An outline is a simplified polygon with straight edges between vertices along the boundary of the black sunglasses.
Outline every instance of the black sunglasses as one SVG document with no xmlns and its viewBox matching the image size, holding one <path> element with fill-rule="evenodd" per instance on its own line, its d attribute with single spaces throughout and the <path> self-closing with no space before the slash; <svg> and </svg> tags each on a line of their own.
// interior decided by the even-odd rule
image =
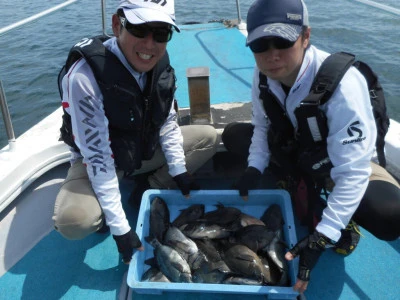
<svg viewBox="0 0 400 300">
<path fill-rule="evenodd" d="M 173 31 L 169 28 L 165 27 L 152 27 L 148 25 L 144 24 L 141 24 L 137 25 L 129 23 L 126 18 L 122 17 L 120 17 L 120 21 L 122 25 L 129 33 L 138 38 L 144 38 L 150 33 L 152 33 L 153 37 L 154 40 L 159 43 L 165 43 L 171 40 Z"/>
<path fill-rule="evenodd" d="M 271 37 L 267 38 L 262 38 L 258 39 L 248 45 L 253 53 L 261 53 L 266 51 L 270 49 L 270 48 L 282 50 L 283 49 L 287 49 L 292 47 L 295 43 L 285 39 L 277 37 Z"/>
</svg>

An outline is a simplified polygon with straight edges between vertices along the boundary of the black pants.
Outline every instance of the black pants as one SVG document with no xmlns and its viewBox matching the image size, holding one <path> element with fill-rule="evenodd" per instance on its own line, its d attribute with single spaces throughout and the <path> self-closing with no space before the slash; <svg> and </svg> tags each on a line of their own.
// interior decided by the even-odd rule
<svg viewBox="0 0 400 300">
<path fill-rule="evenodd" d="M 388 181 L 382 180 L 371 180 L 359 206 L 353 216 L 353 220 L 358 224 L 367 230 L 379 239 L 384 240 L 394 240 L 400 237 L 400 191 L 399 187 Z M 253 133 L 253 125 L 246 123 L 231 123 L 226 126 L 222 135 L 222 140 L 227 150 L 239 156 L 248 157 L 250 144 Z M 392 176 L 386 172 L 388 177 Z"/>
</svg>

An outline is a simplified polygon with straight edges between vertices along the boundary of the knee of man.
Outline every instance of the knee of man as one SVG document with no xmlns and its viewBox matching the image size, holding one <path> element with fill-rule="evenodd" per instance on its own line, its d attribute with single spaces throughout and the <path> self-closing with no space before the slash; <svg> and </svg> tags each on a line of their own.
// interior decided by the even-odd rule
<svg viewBox="0 0 400 300">
<path fill-rule="evenodd" d="M 209 145 L 213 146 L 216 145 L 218 137 L 218 133 L 217 132 L 213 126 L 207 125 L 209 126 L 205 126 L 205 136 L 208 137 Z"/>
<path fill-rule="evenodd" d="M 61 235 L 67 239 L 72 240 L 79 240 L 84 238 L 90 234 L 100 229 L 103 224 L 103 217 L 97 218 L 91 213 L 89 213 L 83 209 L 79 206 L 71 205 L 66 207 L 53 216 L 54 224 L 55 228 Z"/>
<path fill-rule="evenodd" d="M 242 156 L 243 154 L 246 158 L 248 155 L 248 150 L 250 146 L 253 133 L 253 125 L 250 123 L 246 123 L 234 122 L 226 125 L 222 134 L 221 139 L 225 147 L 228 151 Z"/>
<path fill-rule="evenodd" d="M 78 239 L 82 239 L 88 235 L 96 231 L 101 227 L 103 220 L 103 215 L 102 210 L 88 179 L 84 178 L 65 182 L 58 193 L 55 203 L 53 219 L 55 223 L 55 229 L 61 233 L 65 238 L 74 240 Z"/>
</svg>

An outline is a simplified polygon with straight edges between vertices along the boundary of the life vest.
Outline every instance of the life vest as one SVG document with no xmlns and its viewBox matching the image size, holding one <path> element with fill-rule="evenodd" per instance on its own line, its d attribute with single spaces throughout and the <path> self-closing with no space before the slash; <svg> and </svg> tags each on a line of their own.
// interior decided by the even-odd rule
<svg viewBox="0 0 400 300">
<path fill-rule="evenodd" d="M 322 63 L 315 77 L 309 93 L 306 97 L 294 111 L 298 125 L 297 132 L 276 97 L 269 89 L 265 75 L 259 72 L 259 80 L 260 98 L 263 102 L 264 107 L 271 124 L 268 134 L 268 142 L 272 154 L 285 169 L 290 173 L 304 172 L 315 179 L 329 176 L 330 170 L 333 166 L 327 152 L 327 143 L 328 129 L 326 115 L 319 107 L 328 101 L 334 92 L 344 75 L 351 66 L 355 66 L 366 79 L 370 94 L 370 99 L 378 133 L 376 143 L 376 148 L 380 165 L 385 168 L 386 162 L 384 152 L 384 139 L 389 127 L 389 123 L 383 91 L 377 76 L 368 65 L 360 61 L 355 61 L 355 55 L 343 52 L 339 52 L 331 55 Z"/>
<path fill-rule="evenodd" d="M 152 70 L 147 73 L 147 83 L 143 93 L 136 80 L 115 55 L 102 44 L 108 37 L 101 36 L 83 40 L 71 48 L 65 65 L 59 73 L 59 88 L 62 99 L 61 80 L 69 69 L 79 58 L 84 57 L 90 66 L 103 95 L 103 103 L 106 116 L 109 122 L 109 133 L 112 149 L 117 167 L 127 172 L 131 172 L 141 167 L 141 161 L 151 159 L 158 144 L 160 130 L 168 116 L 174 98 L 175 86 L 175 75 L 174 70 L 170 65 L 167 51 L 164 56 Z M 73 140 L 70 116 L 64 109 L 63 122 L 61 129 L 61 139 L 70 146 L 80 151 Z"/>
</svg>

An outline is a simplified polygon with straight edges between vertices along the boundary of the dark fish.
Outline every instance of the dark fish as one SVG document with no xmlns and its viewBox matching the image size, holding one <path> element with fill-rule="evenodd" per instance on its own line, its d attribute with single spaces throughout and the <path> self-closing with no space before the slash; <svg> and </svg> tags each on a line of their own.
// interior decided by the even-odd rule
<svg viewBox="0 0 400 300">
<path fill-rule="evenodd" d="M 170 226 L 167 231 L 164 238 L 164 244 L 171 247 L 177 251 L 181 254 L 183 258 L 187 259 L 190 256 L 198 252 L 198 248 L 195 242 L 182 233 L 179 229 L 174 226 Z"/>
<path fill-rule="evenodd" d="M 239 222 L 241 227 L 245 227 L 251 225 L 263 225 L 265 226 L 264 222 L 257 218 L 247 214 L 243 213 L 241 213 L 239 217 Z"/>
<path fill-rule="evenodd" d="M 273 204 L 268 207 L 268 208 L 264 213 L 260 219 L 261 220 L 262 220 L 267 228 L 273 231 L 274 231 L 278 230 L 282 228 L 284 224 L 284 221 L 281 209 L 279 205 L 277 204 Z"/>
<path fill-rule="evenodd" d="M 142 276 L 141 281 L 148 282 L 172 282 L 156 267 L 150 267 Z"/>
<path fill-rule="evenodd" d="M 282 274 L 281 278 L 277 284 L 282 285 L 288 281 L 288 264 L 285 258 L 286 249 L 288 248 L 284 241 L 283 236 L 283 229 L 284 221 L 282 213 L 280 206 L 276 204 L 272 204 L 265 212 L 261 218 L 266 225 L 266 227 L 275 232 L 275 234 L 273 239 L 267 247 L 263 249 L 269 257 L 271 262 L 273 263 L 281 270 Z"/>
<path fill-rule="evenodd" d="M 224 260 L 228 266 L 232 271 L 245 277 L 251 278 L 262 282 L 268 284 L 271 280 L 269 269 L 266 268 L 257 254 L 244 245 L 236 245 L 228 249 L 224 254 Z"/>
<path fill-rule="evenodd" d="M 172 225 L 179 228 L 180 227 L 185 224 L 192 222 L 204 216 L 205 207 L 204 204 L 195 204 L 185 209 L 182 209 L 180 214 L 172 223 Z"/>
<path fill-rule="evenodd" d="M 288 248 L 282 238 L 283 230 L 277 230 L 273 239 L 267 247 L 263 249 L 269 257 L 271 262 L 275 264 L 281 271 L 281 277 L 278 281 L 277 285 L 285 285 L 288 281 L 288 275 L 289 269 L 287 260 L 285 258 L 286 249 Z"/>
<path fill-rule="evenodd" d="M 198 239 L 194 240 L 198 247 L 200 251 L 204 254 L 208 261 L 215 262 L 221 261 L 222 259 L 220 253 L 215 246 L 215 245 L 212 240 L 208 239 Z"/>
<path fill-rule="evenodd" d="M 201 261 L 206 258 L 203 253 L 199 250 L 196 243 L 191 239 L 182 233 L 179 229 L 174 226 L 170 226 L 165 235 L 164 240 L 164 244 L 171 247 L 179 253 L 189 264 L 192 270 L 197 269 L 201 263 Z"/>
<path fill-rule="evenodd" d="M 266 247 L 272 241 L 275 236 L 275 232 L 268 229 L 265 225 L 261 225 L 253 224 L 254 225 L 249 225 L 240 229 L 235 232 L 229 240 L 233 243 L 241 244 L 246 246 L 253 251 L 256 252 Z"/>
<path fill-rule="evenodd" d="M 231 276 L 227 278 L 221 283 L 225 284 L 242 285 L 262 285 L 262 281 L 245 277 L 233 276 Z"/>
<path fill-rule="evenodd" d="M 201 264 L 200 268 L 193 272 L 193 282 L 198 283 L 222 283 L 223 280 L 233 273 L 229 268 L 224 261 L 220 260 L 222 261 L 214 262 L 205 261 Z"/>
<path fill-rule="evenodd" d="M 214 223 L 202 222 L 192 222 L 182 227 L 181 230 L 184 234 L 190 238 L 195 239 L 219 239 L 229 237 L 233 230 Z"/>
<path fill-rule="evenodd" d="M 271 276 L 271 281 L 269 285 L 284 286 L 289 286 L 288 275 L 287 270 L 285 274 L 271 259 L 265 252 L 261 252 L 258 254 L 266 268 L 269 268 Z"/>
<path fill-rule="evenodd" d="M 167 205 L 163 199 L 159 197 L 155 197 L 151 202 L 150 213 L 150 221 L 149 236 L 153 238 L 157 238 L 157 240 L 162 242 L 164 240 L 164 236 L 170 225 L 170 214 L 169 209 Z"/>
<path fill-rule="evenodd" d="M 189 265 L 186 260 L 182 258 L 182 257 L 177 251 L 170 247 L 162 244 L 156 239 L 151 239 L 147 236 L 146 241 L 149 242 L 155 249 L 154 253 L 158 265 L 160 270 L 167 278 L 173 282 L 185 282 L 187 283 L 192 282 L 192 278 L 191 271 Z"/>
<path fill-rule="evenodd" d="M 210 211 L 204 214 L 204 216 L 199 220 L 204 221 L 213 224 L 223 225 L 227 225 L 233 222 L 237 221 L 241 213 L 242 212 L 238 209 L 233 207 L 225 207 L 225 206 L 221 204 L 216 205 L 217 209 L 216 210 Z"/>
</svg>

